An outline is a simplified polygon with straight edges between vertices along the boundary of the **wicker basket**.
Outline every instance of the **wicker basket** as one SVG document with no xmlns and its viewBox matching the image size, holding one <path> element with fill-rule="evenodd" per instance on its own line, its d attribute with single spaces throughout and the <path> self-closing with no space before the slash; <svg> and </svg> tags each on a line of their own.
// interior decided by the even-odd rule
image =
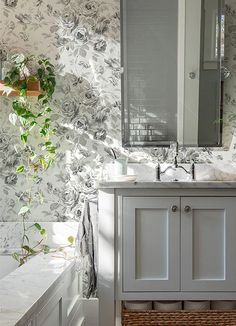
<svg viewBox="0 0 236 326">
<path fill-rule="evenodd" d="M 170 312 L 162 312 L 155 310 L 148 310 L 144 311 L 138 310 L 128 310 L 124 308 L 122 310 L 122 326 L 153 326 L 151 325 L 160 326 L 219 326 L 236 326 L 236 310 L 228 311 L 213 310 L 199 311 L 189 311 L 185 310 Z"/>
</svg>

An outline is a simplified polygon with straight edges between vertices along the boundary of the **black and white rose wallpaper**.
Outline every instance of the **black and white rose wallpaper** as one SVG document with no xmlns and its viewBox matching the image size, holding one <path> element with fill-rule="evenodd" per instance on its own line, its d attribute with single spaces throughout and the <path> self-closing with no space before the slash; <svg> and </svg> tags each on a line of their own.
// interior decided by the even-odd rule
<svg viewBox="0 0 236 326">
<path fill-rule="evenodd" d="M 119 153 L 134 162 L 157 161 L 161 162 L 171 160 L 174 152 L 167 149 L 151 149 L 133 148 L 128 150 L 121 147 L 121 97 L 120 74 L 120 0 L 0 0 L 0 49 L 10 53 L 20 52 L 48 56 L 55 65 L 57 73 L 57 86 L 52 105 L 54 109 L 52 119 L 57 130 L 56 143 L 58 150 L 58 158 L 53 168 L 38 180 L 35 191 L 44 193 L 44 202 L 35 206 L 29 221 L 39 221 L 51 226 L 65 223 L 67 227 L 76 229 L 80 224 L 85 200 L 91 200 L 89 223 L 96 243 L 97 213 L 96 204 L 97 184 L 103 164 L 111 159 L 108 148 L 113 147 Z M 0 102 L 0 210 L 0 247 L 4 249 L 19 246 L 19 208 L 27 196 L 27 189 L 23 177 L 16 175 L 15 170 L 20 161 L 20 156 L 15 149 L 18 139 L 17 129 L 9 123 L 9 115 L 11 108 L 11 98 L 1 97 Z M 225 116 L 236 110 L 236 0 L 226 0 L 226 19 L 227 23 L 226 40 L 226 65 L 231 71 L 231 77 L 226 81 L 224 98 Z M 226 123 L 224 130 L 224 139 L 225 149 L 197 148 L 181 148 L 179 157 L 182 162 L 189 162 L 193 159 L 197 162 L 207 162 L 224 161 L 236 163 L 236 140 L 232 123 Z"/>
</svg>

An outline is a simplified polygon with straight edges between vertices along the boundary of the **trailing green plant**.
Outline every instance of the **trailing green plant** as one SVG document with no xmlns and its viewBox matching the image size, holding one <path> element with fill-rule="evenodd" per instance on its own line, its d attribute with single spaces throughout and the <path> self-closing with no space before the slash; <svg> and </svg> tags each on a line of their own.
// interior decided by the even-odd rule
<svg viewBox="0 0 236 326">
<path fill-rule="evenodd" d="M 9 114 L 9 119 L 12 124 L 19 128 L 20 140 L 20 144 L 16 150 L 21 153 L 22 161 L 16 169 L 17 173 L 25 175 L 27 183 L 27 199 L 24 205 L 20 209 L 18 214 L 22 217 L 23 233 L 21 244 L 21 253 L 14 252 L 13 256 L 21 265 L 25 263 L 30 256 L 34 256 L 40 252 L 48 253 L 51 249 L 44 242 L 46 238 L 46 231 L 39 223 L 35 223 L 31 226 L 27 228 L 26 223 L 31 212 L 33 202 L 36 200 L 43 203 L 43 194 L 38 192 L 35 193 L 33 188 L 37 183 L 41 174 L 49 169 L 53 164 L 56 158 L 56 147 L 53 143 L 52 137 L 57 131 L 52 125 L 50 116 L 52 111 L 50 103 L 56 85 L 55 72 L 55 68 L 46 57 L 38 57 L 34 55 L 26 56 L 22 54 L 16 54 L 11 57 L 10 62 L 10 68 L 5 77 L 4 81 L 6 85 L 19 92 L 19 97 L 15 98 L 12 103 L 13 112 Z M 33 81 L 40 83 L 41 94 L 35 99 L 27 97 L 28 84 Z M 36 245 L 30 247 L 30 241 L 28 233 L 32 227 L 37 231 L 41 238 Z M 74 239 L 70 236 L 68 239 L 69 246 L 73 245 Z"/>
</svg>

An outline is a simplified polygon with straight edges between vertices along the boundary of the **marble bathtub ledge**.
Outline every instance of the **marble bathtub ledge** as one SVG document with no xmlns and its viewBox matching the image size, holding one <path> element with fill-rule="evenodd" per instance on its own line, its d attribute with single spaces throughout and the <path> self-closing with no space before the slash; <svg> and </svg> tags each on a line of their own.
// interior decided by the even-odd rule
<svg viewBox="0 0 236 326">
<path fill-rule="evenodd" d="M 47 255 L 41 254 L 32 259 L 24 265 L 0 280 L 0 326 L 19 326 L 24 325 L 28 318 L 38 309 L 53 290 L 61 281 L 65 273 L 67 272 L 75 266 L 75 261 L 73 253 L 71 249 L 68 253 L 68 259 L 63 258 L 59 253 L 52 253 Z"/>
<path fill-rule="evenodd" d="M 115 188 L 119 189 L 128 188 L 149 188 L 164 189 L 168 188 L 173 189 L 194 188 L 202 189 L 215 189 L 213 188 L 222 189 L 236 189 L 236 181 L 183 181 L 185 182 L 180 181 L 166 182 L 159 181 L 151 182 L 143 181 L 131 182 L 103 181 L 98 184 L 99 189 L 108 188 Z"/>
</svg>

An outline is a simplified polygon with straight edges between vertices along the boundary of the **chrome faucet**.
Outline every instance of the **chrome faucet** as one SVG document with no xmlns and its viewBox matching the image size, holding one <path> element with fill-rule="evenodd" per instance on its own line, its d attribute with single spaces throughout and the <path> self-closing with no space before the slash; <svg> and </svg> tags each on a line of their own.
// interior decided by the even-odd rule
<svg viewBox="0 0 236 326">
<path fill-rule="evenodd" d="M 193 182 L 195 179 L 195 165 L 194 160 L 191 164 L 190 169 L 189 171 L 183 167 L 184 166 L 178 164 L 178 148 L 179 150 L 178 142 L 174 142 L 175 146 L 175 152 L 174 163 L 170 166 L 169 166 L 163 171 L 161 171 L 161 167 L 159 163 L 157 164 L 156 169 L 156 181 L 160 181 L 161 177 L 161 175 L 166 173 L 169 170 L 174 170 L 174 171 L 178 168 L 184 170 L 186 173 L 191 175 L 191 178 Z M 177 181 L 179 180 L 175 180 L 173 181 Z"/>
<path fill-rule="evenodd" d="M 177 141 L 174 141 L 170 143 L 170 150 L 174 149 L 172 150 L 175 151 L 175 157 L 177 157 L 179 152 L 179 145 Z"/>
</svg>

